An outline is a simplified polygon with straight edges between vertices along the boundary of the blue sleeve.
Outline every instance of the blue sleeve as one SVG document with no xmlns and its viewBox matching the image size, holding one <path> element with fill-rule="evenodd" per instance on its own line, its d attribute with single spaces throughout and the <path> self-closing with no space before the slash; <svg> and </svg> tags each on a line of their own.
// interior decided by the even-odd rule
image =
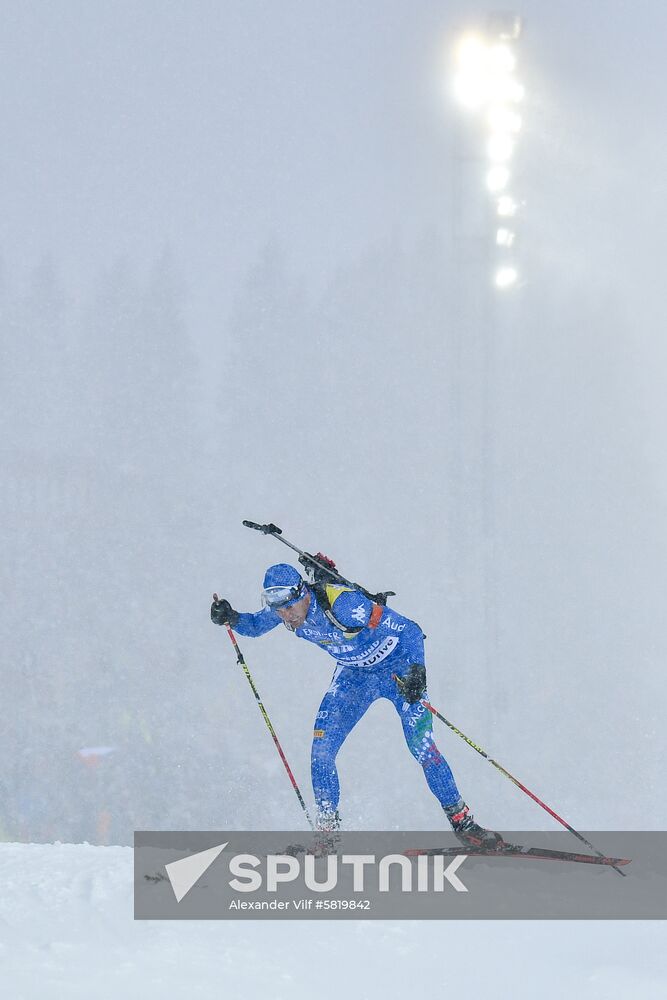
<svg viewBox="0 0 667 1000">
<path fill-rule="evenodd" d="M 400 638 L 401 655 L 404 657 L 408 665 L 415 664 L 425 665 L 424 640 L 424 636 L 421 627 L 412 621 L 410 621 Z"/>
<path fill-rule="evenodd" d="M 239 634 L 249 637 L 258 637 L 270 631 L 281 623 L 281 619 L 275 612 L 268 608 L 265 608 L 260 611 L 255 613 L 239 613 L 237 622 L 233 627 Z"/>
</svg>

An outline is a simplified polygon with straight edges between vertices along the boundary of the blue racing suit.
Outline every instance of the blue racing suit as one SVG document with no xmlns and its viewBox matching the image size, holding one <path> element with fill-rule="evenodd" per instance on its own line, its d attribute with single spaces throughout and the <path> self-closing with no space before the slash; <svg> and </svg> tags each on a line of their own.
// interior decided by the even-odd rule
<svg viewBox="0 0 667 1000">
<path fill-rule="evenodd" d="M 411 664 L 424 664 L 423 632 L 417 624 L 388 607 L 376 605 L 360 592 L 347 587 L 326 585 L 329 607 L 337 625 L 329 619 L 320 605 L 312 588 L 308 587 L 311 599 L 306 621 L 294 632 L 297 636 L 319 646 L 336 660 L 336 667 L 330 685 L 321 702 L 314 726 L 311 760 L 312 783 L 318 809 L 326 813 L 337 809 L 339 800 L 339 783 L 336 765 L 336 756 L 348 734 L 376 699 L 385 698 L 392 702 L 399 716 L 409 750 L 422 767 L 428 785 L 443 807 L 458 802 L 459 794 L 450 766 L 434 744 L 431 713 L 419 702 L 411 704 L 405 701 L 392 675 L 404 676 Z M 239 614 L 235 628 L 241 635 L 253 637 L 262 635 L 283 623 L 274 610 L 266 608 L 256 613 Z"/>
</svg>

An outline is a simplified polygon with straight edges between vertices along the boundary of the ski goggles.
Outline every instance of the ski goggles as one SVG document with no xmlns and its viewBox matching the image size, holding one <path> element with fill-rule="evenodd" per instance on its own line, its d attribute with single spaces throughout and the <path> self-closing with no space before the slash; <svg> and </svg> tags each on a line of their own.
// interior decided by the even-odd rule
<svg viewBox="0 0 667 1000">
<path fill-rule="evenodd" d="M 292 586 L 274 586 L 266 588 L 262 591 L 262 599 L 263 605 L 274 610 L 287 607 L 295 603 L 303 597 L 305 593 L 305 583 L 302 581 Z"/>
</svg>

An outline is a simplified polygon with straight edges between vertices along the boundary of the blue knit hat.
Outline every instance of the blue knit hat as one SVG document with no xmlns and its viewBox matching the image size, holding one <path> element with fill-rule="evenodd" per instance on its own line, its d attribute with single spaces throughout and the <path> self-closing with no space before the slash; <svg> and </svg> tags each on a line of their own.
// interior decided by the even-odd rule
<svg viewBox="0 0 667 1000">
<path fill-rule="evenodd" d="M 273 565 L 267 569 L 264 577 L 263 586 L 265 588 L 276 586 L 292 587 L 297 585 L 303 581 L 301 575 L 297 569 L 291 565 L 282 563 Z"/>
<path fill-rule="evenodd" d="M 265 601 L 270 606 L 286 608 L 302 599 L 305 593 L 305 583 L 297 569 L 291 565 L 282 563 L 269 567 L 265 574 L 263 584 L 263 597 L 268 598 L 267 593 L 275 588 L 276 592 L 281 589 L 285 589 L 285 600 L 281 600 L 279 604 L 274 604 L 269 600 Z M 292 590 L 293 595 L 289 596 Z"/>
</svg>

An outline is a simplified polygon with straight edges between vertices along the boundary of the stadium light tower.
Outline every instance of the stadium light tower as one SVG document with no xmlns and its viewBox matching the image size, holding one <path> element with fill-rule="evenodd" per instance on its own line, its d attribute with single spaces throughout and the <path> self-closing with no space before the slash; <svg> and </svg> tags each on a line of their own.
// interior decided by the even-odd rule
<svg viewBox="0 0 667 1000">
<path fill-rule="evenodd" d="M 460 106 L 480 124 L 482 133 L 479 137 L 479 156 L 486 161 L 485 185 L 492 202 L 493 242 L 496 248 L 495 253 L 493 283 L 497 289 L 506 290 L 517 285 L 519 274 L 514 255 L 516 247 L 516 216 L 519 205 L 513 193 L 512 163 L 522 126 L 520 107 L 525 95 L 525 89 L 517 75 L 517 44 L 522 28 L 521 18 L 512 13 L 495 13 L 488 15 L 483 30 L 465 32 L 456 45 L 453 93 Z"/>
<path fill-rule="evenodd" d="M 447 555 L 454 569 L 452 598 L 457 604 L 455 648 L 459 669 L 478 669 L 490 694 L 485 710 L 491 726 L 506 709 L 506 694 L 498 681 L 497 667 L 502 640 L 499 620 L 502 592 L 498 559 L 500 452 L 495 443 L 501 426 L 503 353 L 511 340 L 503 335 L 518 303 L 514 293 L 521 283 L 518 260 L 522 203 L 516 187 L 516 159 L 522 135 L 522 110 L 525 93 L 519 74 L 518 44 L 523 25 L 516 14 L 490 14 L 477 30 L 466 30 L 447 45 L 447 96 L 458 105 L 452 132 L 451 209 L 448 221 L 452 237 L 451 283 L 452 323 L 449 406 L 451 480 L 453 484 L 448 507 L 451 527 Z"/>
</svg>

